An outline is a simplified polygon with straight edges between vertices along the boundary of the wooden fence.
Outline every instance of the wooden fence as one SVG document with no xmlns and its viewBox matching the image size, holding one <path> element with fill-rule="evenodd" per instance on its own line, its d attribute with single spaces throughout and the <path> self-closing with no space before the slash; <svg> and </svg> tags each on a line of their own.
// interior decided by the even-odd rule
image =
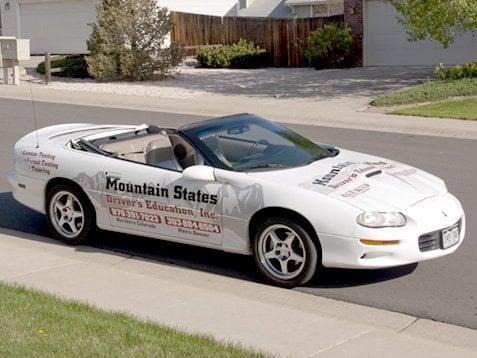
<svg viewBox="0 0 477 358">
<path fill-rule="evenodd" d="M 274 67 L 302 67 L 308 65 L 308 61 L 303 55 L 301 49 L 304 42 L 310 33 L 328 23 L 336 22 L 343 23 L 345 18 L 341 15 L 322 18 L 288 19 L 231 17 L 222 17 L 173 12 L 172 15 L 174 24 L 171 35 L 172 42 L 176 43 L 182 46 L 191 48 L 205 45 L 232 44 L 243 38 L 252 41 L 257 45 L 269 51 L 273 58 Z"/>
</svg>

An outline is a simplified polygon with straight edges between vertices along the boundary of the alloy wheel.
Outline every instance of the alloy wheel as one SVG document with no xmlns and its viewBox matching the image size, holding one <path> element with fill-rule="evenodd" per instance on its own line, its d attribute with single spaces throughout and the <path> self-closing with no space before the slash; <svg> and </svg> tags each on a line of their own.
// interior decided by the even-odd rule
<svg viewBox="0 0 477 358">
<path fill-rule="evenodd" d="M 263 231 L 259 238 L 258 247 L 260 261 L 264 268 L 273 276 L 282 280 L 289 280 L 295 278 L 303 271 L 307 257 L 304 243 L 302 238 L 295 231 L 286 225 L 276 224 L 270 226 Z"/>
<path fill-rule="evenodd" d="M 70 192 L 66 191 L 60 191 L 55 194 L 50 202 L 49 213 L 51 221 L 56 231 L 67 238 L 74 238 L 80 234 L 83 228 L 85 219 L 83 207 L 77 197 Z"/>
</svg>

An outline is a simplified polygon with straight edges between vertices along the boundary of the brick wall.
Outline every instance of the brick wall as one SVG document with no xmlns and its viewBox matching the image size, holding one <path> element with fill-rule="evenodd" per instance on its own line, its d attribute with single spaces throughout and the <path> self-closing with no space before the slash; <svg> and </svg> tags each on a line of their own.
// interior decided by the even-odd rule
<svg viewBox="0 0 477 358">
<path fill-rule="evenodd" d="M 345 21 L 350 27 L 353 33 L 354 43 L 353 48 L 353 52 L 354 66 L 363 66 L 363 1 L 367 0 L 344 0 L 344 15 Z"/>
<path fill-rule="evenodd" d="M 316 5 L 316 4 L 311 6 L 313 6 L 313 16 L 319 17 L 322 16 L 327 16 L 342 15 L 344 12 L 344 0 L 329 0 L 325 3 Z"/>
</svg>

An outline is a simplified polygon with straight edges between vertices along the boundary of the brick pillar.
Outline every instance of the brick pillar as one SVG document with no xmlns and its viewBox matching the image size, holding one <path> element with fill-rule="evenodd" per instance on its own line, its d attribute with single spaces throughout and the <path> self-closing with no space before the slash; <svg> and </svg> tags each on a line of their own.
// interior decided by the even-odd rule
<svg viewBox="0 0 477 358">
<path fill-rule="evenodd" d="M 351 28 L 353 35 L 354 40 L 353 51 L 353 65 L 358 67 L 363 66 L 363 34 L 364 30 L 363 23 L 363 1 L 367 0 L 344 0 L 344 15 L 345 23 Z"/>
</svg>

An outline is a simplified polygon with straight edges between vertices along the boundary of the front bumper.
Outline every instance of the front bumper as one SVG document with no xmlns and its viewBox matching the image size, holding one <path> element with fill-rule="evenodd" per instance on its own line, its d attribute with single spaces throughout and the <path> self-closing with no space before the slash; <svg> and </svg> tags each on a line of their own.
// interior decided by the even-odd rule
<svg viewBox="0 0 477 358">
<path fill-rule="evenodd" d="M 46 182 L 42 180 L 30 177 L 22 174 L 18 174 L 15 170 L 11 170 L 7 175 L 7 179 L 11 186 L 13 196 L 17 201 L 34 210 L 41 213 L 45 213 L 45 190 Z"/>
<path fill-rule="evenodd" d="M 320 234 L 320 241 L 323 251 L 322 264 L 327 267 L 352 268 L 382 268 L 398 266 L 409 264 L 444 256 L 455 252 L 463 242 L 466 227 L 465 216 L 461 205 L 457 199 L 450 194 L 426 200 L 412 207 L 405 213 L 408 218 L 408 224 L 401 228 L 393 228 L 373 229 L 357 226 L 355 237 L 347 237 L 334 235 Z M 462 220 L 458 243 L 446 249 L 438 247 L 429 251 L 422 251 L 419 246 L 419 237 L 428 233 L 445 229 L 455 224 Z M 399 244 L 378 246 L 362 244 L 359 239 L 378 240 L 399 240 Z"/>
</svg>

